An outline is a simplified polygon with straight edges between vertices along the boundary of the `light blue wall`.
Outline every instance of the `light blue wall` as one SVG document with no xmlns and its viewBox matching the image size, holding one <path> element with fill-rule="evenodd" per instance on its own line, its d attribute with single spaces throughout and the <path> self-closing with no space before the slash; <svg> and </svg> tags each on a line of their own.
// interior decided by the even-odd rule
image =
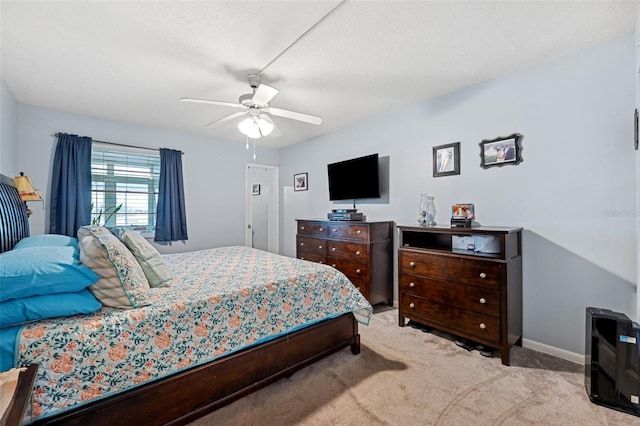
<svg viewBox="0 0 640 426">
<path fill-rule="evenodd" d="M 285 254 L 295 255 L 295 216 L 326 217 L 326 213 L 337 206 L 328 201 L 326 163 L 377 152 L 390 158 L 390 200 L 388 204 L 372 204 L 359 206 L 369 219 L 392 220 L 404 225 L 415 225 L 420 192 L 436 196 L 437 222 L 448 224 L 452 202 L 475 202 L 478 221 L 485 225 L 524 226 L 523 244 L 524 278 L 524 339 L 579 354 L 584 353 L 585 307 L 590 306 L 604 307 L 636 316 L 636 226 L 634 214 L 636 186 L 630 115 L 634 107 L 634 40 L 630 35 L 577 53 L 429 101 L 400 109 L 348 128 L 282 150 L 280 158 L 283 199 L 282 247 Z M 483 170 L 480 166 L 479 141 L 508 135 L 515 132 L 523 133 L 523 164 Z M 432 146 L 460 141 L 461 145 L 461 175 L 432 178 Z M 300 172 L 309 172 L 309 191 L 291 193 L 292 175 Z"/>
<path fill-rule="evenodd" d="M 42 192 L 45 198 L 46 211 L 36 203 L 31 207 L 34 212 L 30 220 L 33 235 L 48 231 L 48 219 L 47 215 L 53 156 L 57 139 L 53 135 L 58 132 L 62 132 L 90 136 L 96 140 L 134 145 L 143 147 L 179 149 L 183 151 L 183 167 L 189 239 L 186 244 L 176 243 L 171 247 L 157 247 L 162 253 L 195 250 L 204 248 L 244 244 L 245 164 L 252 161 L 252 152 L 247 151 L 243 143 L 203 137 L 163 129 L 140 126 L 21 104 L 19 108 L 20 145 L 19 150 L 20 166 Z M 278 165 L 278 153 L 275 149 L 258 149 L 257 155 L 261 164 Z"/>
<path fill-rule="evenodd" d="M 19 173 L 18 166 L 18 103 L 13 94 L 3 79 L 0 78 L 0 173 L 12 177 Z"/>
</svg>

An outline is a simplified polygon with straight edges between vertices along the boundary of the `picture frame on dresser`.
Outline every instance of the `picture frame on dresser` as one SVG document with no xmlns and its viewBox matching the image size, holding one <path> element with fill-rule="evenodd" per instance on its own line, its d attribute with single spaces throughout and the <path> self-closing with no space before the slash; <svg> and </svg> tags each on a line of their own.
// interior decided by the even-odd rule
<svg viewBox="0 0 640 426">
<path fill-rule="evenodd" d="M 517 132 L 508 136 L 491 139 L 486 139 L 480 142 L 480 152 L 481 162 L 480 166 L 484 169 L 495 167 L 501 167 L 505 165 L 518 165 L 523 161 L 521 153 L 522 150 L 521 143 L 523 136 Z"/>
<path fill-rule="evenodd" d="M 294 175 L 294 191 L 304 191 L 308 190 L 308 173 L 299 173 Z"/>
<path fill-rule="evenodd" d="M 460 142 L 456 142 L 449 144 L 441 145 L 433 147 L 433 177 L 438 177 L 454 175 L 460 175 Z"/>
</svg>

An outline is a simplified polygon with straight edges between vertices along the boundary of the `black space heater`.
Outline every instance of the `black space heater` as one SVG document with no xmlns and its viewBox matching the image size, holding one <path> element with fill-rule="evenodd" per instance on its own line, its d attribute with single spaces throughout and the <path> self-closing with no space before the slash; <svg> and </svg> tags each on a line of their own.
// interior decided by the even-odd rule
<svg viewBox="0 0 640 426">
<path fill-rule="evenodd" d="M 635 415 L 640 417 L 640 373 L 638 341 L 640 337 L 640 326 L 636 323 L 631 321 L 626 315 L 606 309 L 587 307 L 586 312 L 585 367 L 585 384 L 590 400 L 594 403 Z"/>
</svg>

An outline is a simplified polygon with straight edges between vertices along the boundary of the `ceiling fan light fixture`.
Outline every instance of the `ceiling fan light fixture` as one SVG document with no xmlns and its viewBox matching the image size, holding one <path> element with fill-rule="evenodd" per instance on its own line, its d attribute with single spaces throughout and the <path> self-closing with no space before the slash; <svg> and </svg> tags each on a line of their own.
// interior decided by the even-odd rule
<svg viewBox="0 0 640 426">
<path fill-rule="evenodd" d="M 268 135 L 272 132 L 274 128 L 273 124 L 265 120 L 259 116 L 258 117 L 248 116 L 238 124 L 238 128 L 240 132 L 251 138 L 256 139 Z"/>
<path fill-rule="evenodd" d="M 262 135 L 266 136 L 270 134 L 274 129 L 274 125 L 260 116 L 258 120 L 257 119 L 258 127 L 259 127 L 262 134 Z"/>
</svg>

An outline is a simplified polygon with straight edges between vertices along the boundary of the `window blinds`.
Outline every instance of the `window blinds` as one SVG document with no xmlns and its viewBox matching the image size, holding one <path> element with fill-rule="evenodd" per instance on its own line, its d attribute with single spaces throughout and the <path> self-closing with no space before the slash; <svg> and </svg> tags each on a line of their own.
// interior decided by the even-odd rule
<svg viewBox="0 0 640 426">
<path fill-rule="evenodd" d="M 92 192 L 92 221 L 97 224 L 108 226 L 129 226 L 138 229 L 154 230 L 155 225 L 156 208 L 160 170 L 160 159 L 159 154 L 145 154 L 133 152 L 117 151 L 93 147 L 91 158 Z M 116 214 L 112 214 L 116 208 L 121 205 Z"/>
</svg>

